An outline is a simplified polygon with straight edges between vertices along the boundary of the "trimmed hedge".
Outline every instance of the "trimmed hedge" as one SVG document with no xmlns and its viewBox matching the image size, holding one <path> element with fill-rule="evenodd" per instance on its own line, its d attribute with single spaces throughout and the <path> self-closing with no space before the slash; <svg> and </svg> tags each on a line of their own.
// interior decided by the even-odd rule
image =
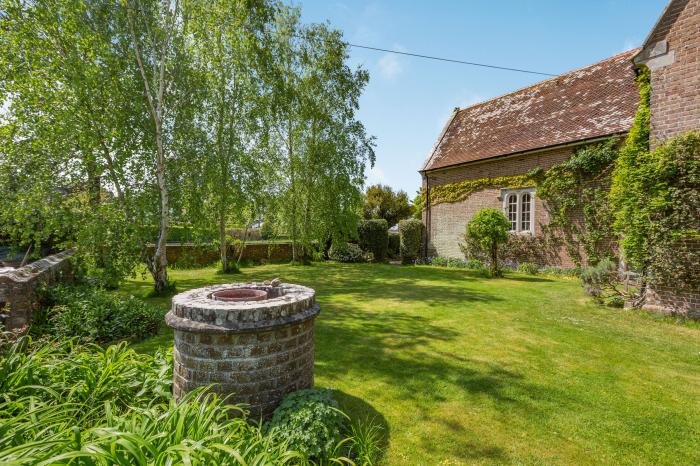
<svg viewBox="0 0 700 466">
<path fill-rule="evenodd" d="M 392 259 L 396 259 L 400 258 L 400 235 L 397 233 L 389 233 L 388 238 L 388 257 Z"/>
<path fill-rule="evenodd" d="M 421 251 L 422 231 L 423 225 L 421 221 L 417 219 L 408 219 L 399 221 L 400 248 L 400 252 L 402 263 L 407 264 L 414 263 L 419 256 Z"/>
<path fill-rule="evenodd" d="M 375 261 L 382 262 L 387 258 L 389 236 L 388 233 L 388 222 L 384 219 L 362 220 L 358 226 L 359 244 L 363 251 L 373 253 Z"/>
</svg>

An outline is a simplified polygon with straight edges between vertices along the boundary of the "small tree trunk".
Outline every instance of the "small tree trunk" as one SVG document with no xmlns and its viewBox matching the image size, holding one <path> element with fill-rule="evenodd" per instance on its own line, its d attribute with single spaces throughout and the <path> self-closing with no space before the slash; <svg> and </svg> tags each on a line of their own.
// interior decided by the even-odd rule
<svg viewBox="0 0 700 466">
<path fill-rule="evenodd" d="M 219 229 L 220 251 L 220 257 L 222 266 L 222 270 L 225 274 L 229 272 L 229 267 L 227 251 L 227 241 L 226 228 L 223 212 L 220 212 L 219 221 Z"/>
<path fill-rule="evenodd" d="M 497 245 L 498 244 L 494 243 L 491 248 L 491 272 L 494 277 L 500 276 L 499 275 L 498 258 L 497 249 Z"/>
</svg>

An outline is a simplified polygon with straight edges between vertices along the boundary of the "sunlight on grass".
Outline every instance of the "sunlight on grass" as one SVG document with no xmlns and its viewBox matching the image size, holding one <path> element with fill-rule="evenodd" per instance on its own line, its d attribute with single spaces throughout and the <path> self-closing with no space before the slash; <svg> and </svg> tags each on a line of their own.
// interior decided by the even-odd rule
<svg viewBox="0 0 700 466">
<path fill-rule="evenodd" d="M 243 269 L 240 275 L 219 275 L 214 268 L 171 271 L 179 291 L 210 284 L 276 278 L 316 288 L 322 312 L 316 322 L 316 385 L 340 390 L 344 407 L 355 417 L 373 416 L 387 425 L 388 445 L 384 461 L 388 464 L 538 463 L 555 464 L 699 464 L 700 388 L 700 325 L 646 314 L 599 307 L 584 296 L 578 281 L 510 273 L 506 278 L 489 280 L 464 270 L 429 267 L 331 263 L 306 266 L 269 265 Z M 160 346 L 172 346 L 172 333 L 165 328 L 158 336 L 133 345 L 138 351 L 151 352 Z M 123 286 L 123 292 L 143 297 L 150 291 L 151 282 L 135 279 Z M 166 312 L 169 298 L 147 298 Z"/>
</svg>

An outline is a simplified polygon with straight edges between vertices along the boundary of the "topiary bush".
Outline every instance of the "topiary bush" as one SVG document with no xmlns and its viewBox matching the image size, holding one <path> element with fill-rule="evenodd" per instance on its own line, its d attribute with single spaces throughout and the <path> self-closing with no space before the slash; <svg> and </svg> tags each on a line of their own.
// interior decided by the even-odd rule
<svg viewBox="0 0 700 466">
<path fill-rule="evenodd" d="M 366 261 L 366 257 L 361 248 L 357 244 L 344 242 L 338 242 L 333 244 L 329 252 L 329 258 L 334 261 L 340 262 L 351 263 L 363 262 Z"/>
<path fill-rule="evenodd" d="M 400 235 L 397 233 L 389 233 L 388 238 L 388 250 L 387 254 L 390 259 L 396 259 L 400 258 Z"/>
<path fill-rule="evenodd" d="M 274 436 L 279 438 L 287 444 L 290 449 L 297 451 L 309 459 L 324 461 L 331 457 L 342 439 L 342 435 L 346 428 L 346 416 L 340 411 L 331 391 L 326 389 L 306 389 L 294 392 L 288 395 L 274 412 L 271 420 L 267 426 L 268 431 Z"/>
<path fill-rule="evenodd" d="M 423 224 L 420 220 L 414 219 L 407 219 L 399 222 L 400 248 L 400 255 L 403 264 L 407 264 L 414 263 L 419 256 L 421 251 L 422 233 Z"/>
<path fill-rule="evenodd" d="M 485 208 L 478 211 L 467 224 L 465 237 L 467 241 L 477 245 L 485 252 L 487 253 L 490 261 L 490 271 L 492 276 L 498 277 L 502 274 L 498 263 L 499 257 L 498 253 L 499 245 L 507 242 L 510 223 L 503 213 L 499 209 Z"/>
<path fill-rule="evenodd" d="M 381 262 L 385 260 L 387 256 L 389 239 L 388 230 L 388 224 L 386 220 L 382 219 L 362 220 L 358 226 L 359 246 L 363 251 L 372 253 L 375 261 Z"/>
<path fill-rule="evenodd" d="M 86 340 L 103 343 L 126 339 L 137 340 L 156 334 L 162 319 L 162 312 L 134 297 L 122 297 L 103 289 L 85 285 L 58 285 L 49 289 L 47 293 L 48 306 L 43 312 L 43 323 L 39 323 L 40 332 L 61 338 L 81 337 Z"/>
</svg>

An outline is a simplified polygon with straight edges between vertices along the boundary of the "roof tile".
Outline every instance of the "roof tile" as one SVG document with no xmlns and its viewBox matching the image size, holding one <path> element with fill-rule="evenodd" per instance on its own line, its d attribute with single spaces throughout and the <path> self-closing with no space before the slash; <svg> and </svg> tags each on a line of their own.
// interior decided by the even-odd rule
<svg viewBox="0 0 700 466">
<path fill-rule="evenodd" d="M 453 117 L 443 135 L 436 145 L 423 170 L 431 170 L 474 161 L 625 132 L 631 127 L 639 99 L 637 86 L 634 81 L 635 74 L 631 58 L 639 50 L 635 49 L 615 56 L 584 68 L 561 75 L 493 99 L 459 110 Z"/>
</svg>

